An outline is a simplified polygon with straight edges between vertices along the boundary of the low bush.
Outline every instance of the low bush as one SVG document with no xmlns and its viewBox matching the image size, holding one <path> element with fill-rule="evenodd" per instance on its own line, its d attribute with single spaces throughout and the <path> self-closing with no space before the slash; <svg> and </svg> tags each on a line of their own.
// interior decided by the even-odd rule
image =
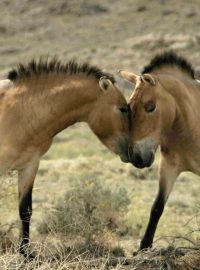
<svg viewBox="0 0 200 270">
<path fill-rule="evenodd" d="M 129 200 L 127 192 L 124 188 L 118 187 L 114 188 L 102 181 L 90 180 L 83 180 L 81 181 L 77 180 L 73 182 L 63 198 L 62 198 L 56 203 L 55 208 L 51 210 L 51 213 L 45 214 L 44 221 L 39 225 L 39 233 L 47 233 L 52 232 L 61 234 L 65 236 L 81 237 L 88 246 L 93 243 L 98 239 L 102 239 L 108 236 L 108 232 L 113 233 L 120 233 L 126 231 L 126 226 L 124 220 L 125 213 L 129 204 Z"/>
</svg>

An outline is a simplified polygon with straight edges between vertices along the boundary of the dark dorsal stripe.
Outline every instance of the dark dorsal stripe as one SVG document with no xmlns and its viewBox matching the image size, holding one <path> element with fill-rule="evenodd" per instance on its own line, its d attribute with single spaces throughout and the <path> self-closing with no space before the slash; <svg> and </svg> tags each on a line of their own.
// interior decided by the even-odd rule
<svg viewBox="0 0 200 270">
<path fill-rule="evenodd" d="M 156 55 L 150 62 L 148 65 L 143 68 L 142 73 L 142 74 L 146 73 L 150 73 L 163 67 L 167 66 L 171 67 L 175 66 L 180 69 L 184 72 L 188 74 L 192 79 L 195 79 L 195 73 L 193 68 L 191 64 L 184 58 L 176 54 L 176 53 L 172 51 L 168 51 L 161 54 Z"/>
<path fill-rule="evenodd" d="M 88 63 L 79 64 L 75 61 L 74 60 L 70 61 L 65 64 L 61 63 L 58 59 L 55 58 L 51 60 L 41 58 L 41 59 L 37 61 L 33 60 L 27 64 L 20 64 L 15 68 L 8 72 L 7 78 L 13 81 L 17 81 L 17 80 L 29 78 L 33 76 L 38 76 L 43 74 L 58 73 L 63 73 L 67 75 L 84 74 L 87 76 L 92 76 L 96 78 L 98 80 L 102 77 L 104 76 L 111 80 L 113 84 L 115 81 L 114 77 L 110 74 L 102 71 L 101 69 L 96 66 L 93 66 Z"/>
</svg>

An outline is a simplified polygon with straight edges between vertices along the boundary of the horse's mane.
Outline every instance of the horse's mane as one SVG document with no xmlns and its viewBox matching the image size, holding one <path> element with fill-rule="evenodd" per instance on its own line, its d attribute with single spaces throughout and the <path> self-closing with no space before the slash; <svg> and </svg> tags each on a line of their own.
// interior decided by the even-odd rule
<svg viewBox="0 0 200 270">
<path fill-rule="evenodd" d="M 58 73 L 62 73 L 67 75 L 84 74 L 87 76 L 92 76 L 97 79 L 99 80 L 100 78 L 104 76 L 111 80 L 113 84 L 115 81 L 114 77 L 109 73 L 104 72 L 99 68 L 97 66 L 93 66 L 86 62 L 81 64 L 77 63 L 74 59 L 64 64 L 56 58 L 54 58 L 51 60 L 40 58 L 38 61 L 34 60 L 26 64 L 20 64 L 15 68 L 14 68 L 8 72 L 7 78 L 12 81 L 17 81 L 17 80 L 29 78 L 34 76 L 38 76 L 43 74 Z"/>
<path fill-rule="evenodd" d="M 180 69 L 184 72 L 188 74 L 192 79 L 195 79 L 195 73 L 193 68 L 191 64 L 184 58 L 176 54 L 176 53 L 172 51 L 168 51 L 161 54 L 156 55 L 150 62 L 150 63 L 143 68 L 142 73 L 142 74 L 147 73 L 151 73 L 151 72 L 159 69 L 166 66 L 170 67 L 174 67 L 175 66 Z"/>
</svg>

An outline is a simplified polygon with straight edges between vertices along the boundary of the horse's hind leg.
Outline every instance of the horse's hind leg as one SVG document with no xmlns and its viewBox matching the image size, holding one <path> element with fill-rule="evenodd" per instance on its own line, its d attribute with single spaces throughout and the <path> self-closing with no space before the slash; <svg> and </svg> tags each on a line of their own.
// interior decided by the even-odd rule
<svg viewBox="0 0 200 270">
<path fill-rule="evenodd" d="M 32 190 L 34 182 L 35 177 L 38 170 L 39 162 L 39 158 L 37 157 L 27 164 L 25 168 L 18 171 L 18 180 L 19 202 L 19 212 L 22 224 L 21 233 L 22 241 L 20 247 L 20 253 L 24 255 L 25 257 L 30 259 L 34 257 L 33 254 L 28 253 L 29 233 L 30 221 L 32 213 Z"/>
</svg>

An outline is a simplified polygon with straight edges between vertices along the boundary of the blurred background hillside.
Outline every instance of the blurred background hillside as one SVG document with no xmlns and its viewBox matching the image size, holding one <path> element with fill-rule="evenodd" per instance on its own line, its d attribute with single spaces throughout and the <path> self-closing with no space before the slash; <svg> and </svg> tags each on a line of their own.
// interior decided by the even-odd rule
<svg viewBox="0 0 200 270">
<path fill-rule="evenodd" d="M 102 69 L 115 73 L 118 69 L 127 69 L 137 72 L 157 53 L 167 49 L 172 49 L 184 56 L 193 64 L 198 76 L 200 69 L 200 1 L 196 0 L 114 0 L 22 0 L 0 0 L 0 72 L 2 79 L 8 70 L 20 62 L 26 63 L 33 58 L 38 58 L 42 56 L 56 56 L 64 62 L 74 58 L 80 61 L 88 61 L 93 64 L 99 65 Z M 114 246 L 119 246 L 126 255 L 130 256 L 132 251 L 136 250 L 146 225 L 152 203 L 157 191 L 158 167 L 158 158 L 152 168 L 143 170 L 137 170 L 128 164 L 124 164 L 101 144 L 85 124 L 77 124 L 58 135 L 53 146 L 43 159 L 37 176 L 33 193 L 33 214 L 31 230 L 31 239 L 36 242 L 45 238 L 44 231 L 50 232 L 45 220 L 50 218 L 43 213 L 49 213 L 53 215 L 57 211 L 59 202 L 70 188 L 77 180 L 77 192 L 81 190 L 79 180 L 101 184 L 109 190 L 106 194 L 115 200 L 124 196 L 127 200 L 122 202 L 123 208 L 112 209 L 108 200 L 108 219 L 112 218 L 112 224 L 115 229 L 109 230 L 110 234 L 104 238 L 111 239 Z M 199 177 L 190 174 L 180 176 L 176 184 L 158 228 L 155 246 L 168 246 L 169 243 L 185 245 L 182 241 L 182 237 L 195 241 L 199 238 L 199 214 L 200 198 L 199 193 L 200 181 Z M 2 234 L 12 240 L 17 238 L 19 223 L 17 204 L 17 179 L 14 172 L 0 178 L 0 230 Z M 130 86 L 120 80 L 120 85 L 128 99 L 131 93 Z M 5 267 L 4 262 L 0 257 L 0 266 Z M 117 213 L 121 214 L 121 220 L 117 219 Z M 116 189 L 116 196 L 110 195 Z M 105 191 L 102 197 L 105 201 Z M 96 194 L 96 190 L 90 189 Z M 62 229 L 59 234 L 63 233 Z"/>
<path fill-rule="evenodd" d="M 72 57 L 79 59 L 89 60 L 111 70 L 115 70 L 124 67 L 129 67 L 137 70 L 152 57 L 152 54 L 163 49 L 176 49 L 185 55 L 193 62 L 195 66 L 199 66 L 198 50 L 200 41 L 200 35 L 199 28 L 200 24 L 199 7 L 199 0 L 194 0 L 190 1 L 182 0 L 127 0 L 123 1 L 117 0 L 110 0 L 106 1 L 102 0 L 48 0 L 50 1 L 40 0 L 36 1 L 30 0 L 13 1 L 7 0 L 2 0 L 0 4 L 1 19 L 0 28 L 0 46 L 1 60 L 0 67 L 2 71 L 21 61 L 27 61 L 31 58 L 43 55 L 57 55 L 66 60 Z"/>
</svg>

